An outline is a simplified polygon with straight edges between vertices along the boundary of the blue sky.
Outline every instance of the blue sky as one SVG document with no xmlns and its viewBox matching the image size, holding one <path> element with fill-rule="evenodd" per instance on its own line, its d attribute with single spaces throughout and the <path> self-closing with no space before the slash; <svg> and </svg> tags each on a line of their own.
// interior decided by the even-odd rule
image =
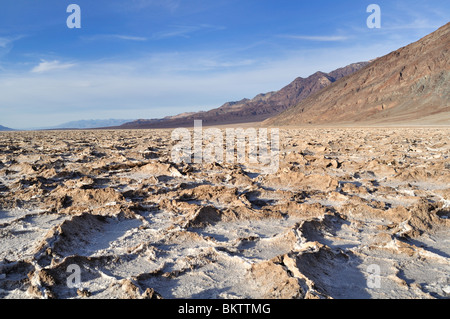
<svg viewBox="0 0 450 319">
<path fill-rule="evenodd" d="M 311 1 L 227 0 L 95 0 L 3 0 L 0 4 L 0 125 L 16 128 L 51 126 L 72 120 L 122 118 L 157 118 L 189 111 L 205 110 L 217 107 L 228 101 L 253 98 L 256 94 L 280 89 L 299 76 L 306 77 L 319 70 L 327 72 L 350 63 L 368 60 L 381 56 L 417 40 L 450 21 L 450 1 L 381 0 Z M 381 7 L 381 29 L 368 29 L 366 7 L 373 2 Z M 79 4 L 81 11 L 81 29 L 69 29 L 66 24 L 68 4 Z"/>
</svg>

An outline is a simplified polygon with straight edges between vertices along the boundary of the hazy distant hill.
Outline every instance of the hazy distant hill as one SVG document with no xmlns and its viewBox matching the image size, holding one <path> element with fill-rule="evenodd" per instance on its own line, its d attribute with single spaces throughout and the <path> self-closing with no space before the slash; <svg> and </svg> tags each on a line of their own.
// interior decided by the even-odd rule
<svg viewBox="0 0 450 319">
<path fill-rule="evenodd" d="M 349 75 L 366 66 L 369 62 L 355 63 L 328 73 L 318 72 L 306 78 L 299 77 L 285 87 L 278 91 L 260 94 L 252 99 L 244 99 L 234 102 L 228 102 L 218 108 L 207 111 L 192 113 L 187 113 L 160 119 L 142 119 L 119 126 L 124 129 L 147 128 L 166 128 L 186 126 L 192 126 L 195 120 L 203 120 L 203 125 L 212 125 L 229 124 L 251 122 L 259 122 L 276 115 L 293 106 L 310 95 L 324 88 L 338 80 Z"/>
<path fill-rule="evenodd" d="M 1 125 L 0 126 L 0 131 L 13 131 L 13 129 L 6 127 L 5 127 Z"/>
<path fill-rule="evenodd" d="M 53 129 L 62 129 L 66 128 L 77 129 L 83 129 L 94 128 L 114 126 L 119 126 L 123 124 L 134 120 L 132 119 L 107 119 L 105 120 L 98 119 L 94 120 L 85 120 L 73 121 L 61 124 L 57 126 L 51 127 Z"/>
<path fill-rule="evenodd" d="M 450 124 L 450 22 L 434 32 L 416 42 L 401 48 L 374 61 L 368 66 L 312 95 L 279 115 L 266 121 L 266 125 L 292 125 L 315 124 L 351 123 L 386 124 L 390 123 L 413 124 Z"/>
</svg>

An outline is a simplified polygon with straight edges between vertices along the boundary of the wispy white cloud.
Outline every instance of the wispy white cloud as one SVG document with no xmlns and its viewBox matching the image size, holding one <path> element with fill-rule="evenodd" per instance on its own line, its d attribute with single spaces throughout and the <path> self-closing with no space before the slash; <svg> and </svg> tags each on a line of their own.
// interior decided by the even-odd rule
<svg viewBox="0 0 450 319">
<path fill-rule="evenodd" d="M 0 37 L 0 47 L 2 48 L 6 48 L 6 47 L 11 41 L 10 39 L 6 38 Z"/>
<path fill-rule="evenodd" d="M 143 10 L 149 8 L 160 8 L 171 13 L 175 12 L 179 9 L 180 5 L 180 0 L 130 0 L 126 1 L 120 0 L 115 1 L 110 4 L 116 8 L 116 10 L 125 11 L 138 11 Z"/>
<path fill-rule="evenodd" d="M 11 44 L 16 41 L 21 39 L 25 36 L 21 35 L 18 35 L 20 36 L 8 37 L 0 37 L 0 47 L 2 48 L 6 48 Z"/>
<path fill-rule="evenodd" d="M 146 41 L 149 39 L 145 37 L 136 36 L 122 35 L 113 35 L 113 37 L 117 38 L 117 39 L 133 41 Z"/>
<path fill-rule="evenodd" d="M 199 30 L 199 28 L 198 27 L 190 26 L 177 26 L 167 30 L 158 32 L 153 35 L 153 39 L 162 39 L 176 37 L 183 37 L 187 38 L 192 33 Z"/>
<path fill-rule="evenodd" d="M 442 26 L 441 24 L 429 21 L 428 19 L 415 19 L 415 20 L 409 23 L 397 23 L 391 23 L 385 23 L 382 28 L 386 31 L 408 30 L 427 30 L 425 31 L 433 30 L 437 29 Z"/>
<path fill-rule="evenodd" d="M 251 59 L 245 59 L 227 60 L 223 61 L 211 59 L 206 59 L 201 61 L 200 61 L 203 66 L 208 69 L 223 68 L 234 68 L 252 65 L 258 61 Z"/>
<path fill-rule="evenodd" d="M 79 37 L 83 40 L 88 41 L 109 40 L 117 40 L 134 41 L 143 42 L 148 40 L 148 38 L 146 37 L 129 35 L 117 34 L 94 34 L 96 35 L 85 36 Z"/>
<path fill-rule="evenodd" d="M 127 1 L 127 5 L 131 5 L 133 7 L 140 9 L 152 6 L 158 6 L 166 8 L 172 11 L 177 9 L 180 5 L 180 1 L 178 0 L 130 0 L 132 1 Z"/>
<path fill-rule="evenodd" d="M 214 30 L 223 30 L 226 28 L 222 26 L 218 26 L 207 24 L 200 24 L 198 25 L 178 25 L 172 26 L 163 31 L 157 32 L 153 34 L 153 39 L 163 39 L 175 37 L 180 37 L 189 38 L 191 34 L 201 31 Z"/>
<path fill-rule="evenodd" d="M 57 60 L 52 61 L 48 61 L 42 60 L 42 61 L 30 71 L 33 73 L 43 73 L 51 71 L 68 69 L 76 65 L 72 63 L 63 63 Z"/>
<path fill-rule="evenodd" d="M 292 39 L 303 40 L 312 41 L 327 42 L 331 42 L 344 41 L 350 38 L 346 36 L 338 36 L 334 35 L 330 36 L 318 36 L 298 35 L 281 35 L 280 37 Z"/>
</svg>

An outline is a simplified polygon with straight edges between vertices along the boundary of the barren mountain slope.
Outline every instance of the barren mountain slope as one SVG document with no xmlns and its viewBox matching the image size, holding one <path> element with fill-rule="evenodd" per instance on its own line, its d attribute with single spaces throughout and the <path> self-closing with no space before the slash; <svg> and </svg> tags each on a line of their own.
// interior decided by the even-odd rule
<svg viewBox="0 0 450 319">
<path fill-rule="evenodd" d="M 273 118 L 266 121 L 266 125 L 326 124 L 339 123 L 361 123 L 450 124 L 450 22 L 436 31 L 416 42 L 395 51 L 374 61 L 369 65 L 348 77 L 334 83 L 323 90 L 307 98 L 294 107 Z"/>
</svg>

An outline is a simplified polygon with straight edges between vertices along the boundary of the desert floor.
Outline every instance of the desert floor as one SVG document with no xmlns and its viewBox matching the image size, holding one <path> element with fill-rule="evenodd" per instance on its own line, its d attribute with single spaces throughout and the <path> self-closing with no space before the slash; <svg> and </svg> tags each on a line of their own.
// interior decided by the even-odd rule
<svg viewBox="0 0 450 319">
<path fill-rule="evenodd" d="M 171 130 L 0 132 L 0 298 L 423 298 L 449 298 L 450 291 L 450 128 L 316 128 L 312 129 L 280 129 L 279 167 L 276 173 L 264 174 L 257 167 L 234 163 L 175 164 L 171 159 Z"/>
</svg>

